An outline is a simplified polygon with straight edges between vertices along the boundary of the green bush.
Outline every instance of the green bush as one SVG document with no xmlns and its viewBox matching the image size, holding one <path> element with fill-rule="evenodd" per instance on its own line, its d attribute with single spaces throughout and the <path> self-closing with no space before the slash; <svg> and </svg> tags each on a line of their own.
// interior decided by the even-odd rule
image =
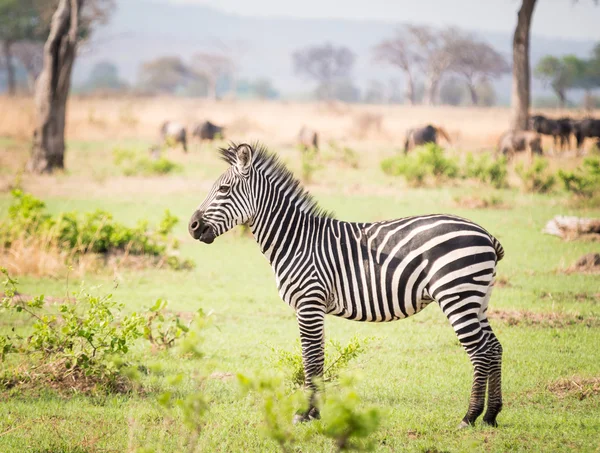
<svg viewBox="0 0 600 453">
<path fill-rule="evenodd" d="M 338 452 L 352 450 L 372 450 L 374 446 L 372 443 L 363 443 L 367 438 L 378 429 L 382 418 L 381 411 L 375 407 L 362 407 L 361 400 L 355 390 L 355 381 L 349 377 L 344 377 L 340 383 L 339 389 L 333 394 L 328 396 L 322 411 L 323 423 L 319 429 L 320 433 L 334 440 Z M 359 445 L 358 440 L 364 441 Z"/>
<path fill-rule="evenodd" d="M 541 157 L 536 157 L 533 162 L 532 165 L 526 168 L 523 164 L 519 164 L 515 169 L 517 174 L 521 180 L 523 187 L 527 192 L 544 193 L 548 193 L 554 188 L 556 181 L 556 177 L 548 172 L 548 161 Z"/>
<path fill-rule="evenodd" d="M 25 301 L 17 292 L 17 281 L 9 276 L 6 270 L 2 269 L 5 279 L 3 283 L 5 295 L 0 305 L 0 311 L 17 316 L 25 314 L 33 323 L 30 328 L 14 329 L 7 335 L 0 335 L 0 358 L 3 363 L 9 354 L 16 354 L 25 360 L 19 367 L 4 375 L 0 380 L 0 384 L 7 387 L 29 382 L 42 383 L 57 387 L 64 383 L 65 388 L 86 391 L 102 389 L 110 391 L 125 391 L 131 388 L 131 377 L 135 372 L 128 359 L 131 346 L 143 333 L 143 318 L 135 313 L 126 316 L 122 315 L 123 305 L 114 301 L 111 294 L 95 296 L 83 290 L 54 309 L 48 306 L 43 295 Z"/>
<path fill-rule="evenodd" d="M 115 148 L 113 154 L 114 163 L 122 168 L 123 174 L 127 176 L 144 175 L 163 175 L 182 171 L 182 166 L 168 159 L 162 155 L 156 159 L 152 159 L 146 156 L 140 156 L 133 151 L 127 149 Z"/>
<path fill-rule="evenodd" d="M 318 151 L 313 148 L 308 149 L 301 149 L 301 178 L 303 183 L 307 184 L 311 183 L 313 179 L 314 173 L 321 168 L 318 157 Z"/>
<path fill-rule="evenodd" d="M 462 171 L 464 178 L 478 180 L 486 184 L 489 184 L 496 188 L 503 188 L 507 187 L 507 177 L 508 175 L 507 160 L 504 156 L 497 159 L 492 158 L 489 154 L 485 153 L 476 158 L 472 153 L 468 153 Z"/>
<path fill-rule="evenodd" d="M 589 157 L 584 159 L 582 166 L 571 172 L 567 171 L 559 170 L 558 176 L 567 191 L 579 197 L 586 198 L 591 198 L 600 193 L 600 158 L 594 157 Z"/>
<path fill-rule="evenodd" d="M 347 368 L 351 361 L 355 360 L 359 356 L 365 352 L 365 346 L 373 340 L 372 338 L 361 338 L 354 336 L 345 346 L 334 340 L 329 340 L 326 346 L 325 362 L 323 376 L 323 383 L 331 382 L 336 380 L 341 372 Z M 272 348 L 274 355 L 277 368 L 285 368 L 290 370 L 290 376 L 293 386 L 299 387 L 304 385 L 305 379 L 301 348 L 299 343 L 294 351 L 289 351 Z"/>
<path fill-rule="evenodd" d="M 435 144 L 428 144 L 417 148 L 408 155 L 397 156 L 386 159 L 381 163 L 381 167 L 384 173 L 393 176 L 404 176 L 409 184 L 413 186 L 420 186 L 424 184 L 428 175 L 439 181 L 441 179 L 452 179 L 459 176 L 459 165 L 457 160 L 452 158 L 446 157 L 442 148 Z"/>
<path fill-rule="evenodd" d="M 24 236 L 40 241 L 40 246 L 55 246 L 73 251 L 73 256 L 89 253 L 104 254 L 116 252 L 138 255 L 152 256 L 165 261 L 168 266 L 177 269 L 191 268 L 194 264 L 188 260 L 182 260 L 172 254 L 172 250 L 178 248 L 178 242 L 171 237 L 171 231 L 179 220 L 167 210 L 158 226 L 153 232 L 146 221 L 141 221 L 134 227 L 128 227 L 114 220 L 110 213 L 99 210 L 81 215 L 76 212 L 61 213 L 53 216 L 47 212 L 45 204 L 40 200 L 19 190 L 12 191 L 13 201 L 8 210 L 8 218 L 0 220 L 0 245 L 10 249 L 12 242 Z"/>
</svg>

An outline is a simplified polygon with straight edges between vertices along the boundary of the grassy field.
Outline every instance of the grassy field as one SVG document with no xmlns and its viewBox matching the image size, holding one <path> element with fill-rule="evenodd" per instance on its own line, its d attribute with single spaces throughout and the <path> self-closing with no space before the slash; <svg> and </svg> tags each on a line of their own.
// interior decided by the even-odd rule
<svg viewBox="0 0 600 453">
<path fill-rule="evenodd" d="M 435 212 L 453 213 L 479 222 L 502 242 L 507 255 L 499 265 L 499 281 L 491 300 L 491 323 L 504 348 L 503 375 L 505 405 L 496 430 L 479 424 L 471 429 L 455 430 L 467 407 L 472 375 L 470 364 L 446 318 L 434 304 L 414 318 L 382 325 L 357 323 L 328 317 L 326 336 L 346 343 L 352 336 L 376 337 L 349 370 L 361 376 L 356 385 L 364 404 L 380 407 L 384 415 L 380 429 L 371 437 L 376 451 L 456 452 L 471 451 L 599 451 L 600 413 L 600 288 L 599 275 L 563 272 L 583 254 L 600 251 L 599 242 L 568 242 L 540 233 L 545 223 L 556 214 L 600 217 L 600 209 L 575 208 L 565 194 L 541 195 L 524 194 L 515 189 L 494 190 L 471 184 L 453 184 L 443 187 L 410 189 L 399 179 L 384 175 L 378 166 L 381 158 L 395 154 L 399 146 L 380 137 L 371 141 L 348 139 L 360 157 L 358 169 L 326 162 L 317 171 L 310 189 L 325 209 L 333 210 L 340 219 L 369 221 Z M 186 431 L 180 420 L 170 420 L 156 402 L 156 396 L 169 387 L 166 374 L 185 373 L 182 395 L 198 389 L 194 374 L 202 371 L 211 375 L 201 386 L 211 406 L 196 451 L 213 452 L 278 452 L 278 445 L 261 434 L 262 414 L 253 397 L 241 393 L 234 375 L 277 371 L 272 347 L 292 350 L 297 343 L 298 331 L 293 312 L 278 297 L 272 271 L 251 237 L 234 230 L 208 246 L 193 241 L 186 232 L 188 219 L 217 175 L 226 167 L 209 147 L 186 154 L 174 150 L 170 157 L 183 166 L 182 173 L 161 177 L 124 177 L 112 161 L 112 148 L 119 147 L 143 151 L 153 142 L 149 133 L 111 135 L 109 125 L 104 132 L 85 138 L 80 130 L 70 133 L 67 173 L 43 177 L 21 176 L 18 183 L 45 201 L 52 212 L 71 210 L 85 212 L 100 208 L 113 213 L 116 219 L 133 225 L 137 219 L 158 220 L 166 208 L 181 219 L 174 232 L 181 241 L 181 254 L 197 263 L 193 271 L 111 269 L 70 277 L 71 289 L 82 282 L 98 293 L 112 292 L 131 312 L 152 305 L 157 298 L 169 299 L 171 309 L 179 312 L 212 311 L 212 325 L 204 332 L 204 359 L 183 359 L 170 352 L 152 353 L 140 346 L 133 354 L 147 366 L 161 363 L 162 375 L 143 377 L 144 394 L 63 397 L 45 389 L 0 391 L 0 452 L 131 452 L 150 446 L 161 452 L 181 452 Z M 27 144 L 19 135 L 0 139 L 0 154 L 7 165 L 0 173 L 0 219 L 10 203 L 9 187 L 15 184 L 15 170 L 8 170 L 8 154 L 15 169 L 26 158 Z M 26 274 L 19 277 L 21 292 L 63 298 L 66 292 L 66 272 L 42 278 Z M 319 421 L 295 427 L 301 438 L 293 452 L 335 452 L 333 442 L 316 433 Z M 502 209 L 466 209 L 456 200 L 466 196 L 495 196 L 502 200 Z M 298 153 L 280 134 L 273 147 L 295 172 L 300 172 Z M 472 140 L 486 146 L 487 136 L 503 129 L 501 121 L 491 124 L 488 129 Z M 474 112 L 455 110 L 452 121 L 458 125 L 470 121 Z M 85 107 L 76 106 L 79 116 L 70 122 L 86 121 Z M 0 331 L 7 332 L 13 320 L 0 318 Z M 505 111 L 489 111 L 486 116 L 505 118 Z M 554 164 L 569 167 L 577 163 L 567 159 Z M 259 111 L 257 122 L 273 113 Z M 270 144 L 264 131 L 255 134 Z M 99 107 L 95 114 L 109 118 Z M 293 112 L 295 118 L 306 112 Z"/>
</svg>

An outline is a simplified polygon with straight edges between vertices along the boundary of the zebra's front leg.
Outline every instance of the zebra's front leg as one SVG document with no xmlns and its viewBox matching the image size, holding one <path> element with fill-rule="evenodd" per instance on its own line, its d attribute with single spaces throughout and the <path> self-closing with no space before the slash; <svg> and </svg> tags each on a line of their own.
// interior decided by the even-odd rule
<svg viewBox="0 0 600 453">
<path fill-rule="evenodd" d="M 305 304 L 298 308 L 296 314 L 299 327 L 306 387 L 309 392 L 309 405 L 307 409 L 294 417 L 294 423 L 302 422 L 320 418 L 319 408 L 317 406 L 317 396 L 319 389 L 322 384 L 321 380 L 323 375 L 324 359 L 324 317 L 325 315 L 324 306 L 315 304 Z"/>
</svg>

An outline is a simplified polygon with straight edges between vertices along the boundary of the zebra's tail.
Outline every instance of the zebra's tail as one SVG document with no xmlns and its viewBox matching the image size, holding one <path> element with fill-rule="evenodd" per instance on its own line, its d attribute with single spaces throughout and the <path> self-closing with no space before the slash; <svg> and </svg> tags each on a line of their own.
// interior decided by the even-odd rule
<svg viewBox="0 0 600 453">
<path fill-rule="evenodd" d="M 504 249 L 500 242 L 493 236 L 490 235 L 493 245 L 497 255 L 497 261 L 501 261 L 505 254 Z"/>
</svg>

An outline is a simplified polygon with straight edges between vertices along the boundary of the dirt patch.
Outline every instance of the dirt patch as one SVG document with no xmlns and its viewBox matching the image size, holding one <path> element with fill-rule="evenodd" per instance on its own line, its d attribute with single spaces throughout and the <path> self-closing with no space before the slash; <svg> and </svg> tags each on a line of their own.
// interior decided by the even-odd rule
<svg viewBox="0 0 600 453">
<path fill-rule="evenodd" d="M 458 197 L 454 198 L 454 204 L 456 207 L 470 209 L 507 209 L 510 207 L 502 201 L 502 199 L 495 197 L 491 197 L 483 198 L 475 196 L 467 196 L 463 197 Z"/>
<path fill-rule="evenodd" d="M 549 312 L 534 312 L 525 310 L 521 311 L 517 310 L 493 310 L 488 313 L 488 318 L 494 321 L 500 321 L 506 323 L 510 326 L 534 326 L 559 328 L 577 325 L 584 325 L 588 327 L 596 327 L 600 326 L 600 318 L 594 317 L 586 317 L 576 314 Z"/>
<path fill-rule="evenodd" d="M 227 372 L 214 372 L 208 377 L 212 379 L 225 380 L 233 379 L 235 377 L 233 373 Z"/>
<path fill-rule="evenodd" d="M 600 273 L 600 253 L 589 253 L 579 258 L 572 266 L 571 266 L 564 272 L 568 273 L 588 273 L 593 274 Z"/>
<path fill-rule="evenodd" d="M 600 395 L 600 377 L 585 378 L 580 376 L 573 376 L 569 378 L 561 378 L 549 384 L 546 389 L 559 398 L 571 397 L 575 397 L 580 400 L 582 400 L 592 396 Z"/>
<path fill-rule="evenodd" d="M 600 301 L 600 293 L 581 293 L 561 292 L 553 293 L 543 292 L 538 295 L 542 299 L 549 299 L 556 302 L 590 302 L 595 303 Z"/>
<path fill-rule="evenodd" d="M 506 287 L 512 287 L 512 285 L 508 279 L 508 278 L 504 276 L 499 276 L 501 277 L 497 277 L 494 283 L 494 286 L 497 287 L 501 288 Z"/>
</svg>

